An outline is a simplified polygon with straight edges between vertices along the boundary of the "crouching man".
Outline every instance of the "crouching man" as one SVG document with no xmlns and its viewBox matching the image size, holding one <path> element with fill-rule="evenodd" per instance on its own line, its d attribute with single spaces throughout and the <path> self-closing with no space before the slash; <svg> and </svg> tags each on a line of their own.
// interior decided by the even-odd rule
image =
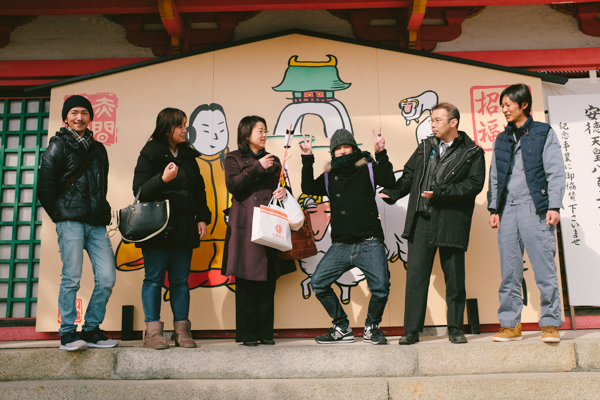
<svg viewBox="0 0 600 400">
<path fill-rule="evenodd" d="M 375 199 L 375 185 L 390 186 L 395 182 L 392 165 L 389 161 L 381 134 L 374 134 L 375 160 L 366 152 L 360 152 L 352 133 L 344 129 L 338 129 L 330 139 L 331 162 L 327 166 L 325 172 L 315 179 L 313 173 L 312 136 L 300 144 L 302 155 L 302 193 L 329 197 L 331 210 L 331 234 L 332 244 L 319 263 L 310 283 L 317 297 L 333 320 L 333 326 L 326 335 L 315 337 L 318 343 L 325 344 L 354 342 L 354 337 L 348 318 L 331 286 L 344 272 L 353 267 L 357 267 L 364 273 L 371 294 L 363 337 L 365 342 L 375 344 L 386 344 L 387 340 L 379 327 L 388 298 L 390 277 L 384 243 L 384 236 Z"/>
</svg>

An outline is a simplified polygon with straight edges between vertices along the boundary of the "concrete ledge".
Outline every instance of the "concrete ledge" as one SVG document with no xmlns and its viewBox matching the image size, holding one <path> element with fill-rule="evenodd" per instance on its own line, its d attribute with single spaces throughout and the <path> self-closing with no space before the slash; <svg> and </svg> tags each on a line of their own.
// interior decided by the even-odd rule
<svg viewBox="0 0 600 400">
<path fill-rule="evenodd" d="M 75 352 L 69 352 L 56 349 L 38 349 L 9 349 L 0 351 L 0 380 L 66 379 L 109 379 L 113 378 L 114 366 L 116 353 L 114 349 L 90 350 Z"/>
<path fill-rule="evenodd" d="M 114 381 L 50 381 L 10 382 L 0 384 L 4 398 L 15 400 L 47 400 L 84 398 L 87 400 L 128 399 L 206 399 L 217 400 L 246 399 L 279 400 L 313 399 L 334 400 L 363 399 L 388 400 L 388 384 L 384 379 L 370 378 L 372 379 L 274 380 L 194 380 Z"/>
<path fill-rule="evenodd" d="M 584 400 L 596 400 L 600 391 L 600 372 L 563 372 L 561 373 L 484 375 L 470 376 L 389 378 L 313 379 L 207 380 L 181 380 L 121 381 L 81 380 L 6 382 L 0 384 L 3 398 L 14 400 L 48 400 L 82 398 L 93 400 L 119 399 L 132 400 L 153 398 L 162 399 L 250 399 L 273 400 L 300 399 L 329 400 L 363 398 L 373 400 L 404 399 L 487 400 L 497 398 L 523 399 L 540 398 L 560 398 Z"/>
<path fill-rule="evenodd" d="M 600 370 L 600 342 L 584 341 L 580 341 L 575 343 L 575 347 L 578 361 L 578 365 L 581 370 L 588 371 Z"/>
<path fill-rule="evenodd" d="M 337 345 L 318 345 L 310 340 L 278 340 L 277 345 L 251 348 L 235 344 L 232 340 L 200 342 L 200 347 L 195 349 L 172 348 L 160 351 L 126 346 L 110 349 L 92 349 L 70 353 L 54 348 L 0 349 L 0 381 L 56 379 L 107 379 L 116 380 L 191 379 L 304 379 L 373 378 L 525 373 L 532 373 L 600 370 L 600 339 L 564 340 L 556 344 L 545 344 L 537 339 L 506 343 L 493 343 L 484 337 L 462 345 L 454 345 L 445 340 L 435 341 L 427 340 L 411 346 L 398 346 L 394 340 L 387 347 L 360 343 Z"/>
<path fill-rule="evenodd" d="M 389 388 L 389 399 L 407 400 L 414 399 L 424 400 L 429 399 L 443 399 L 447 400 L 456 399 L 482 400 L 499 399 L 561 399 L 596 400 L 600 391 L 600 373 L 590 372 L 563 372 L 561 373 L 483 375 L 471 376 L 395 378 L 388 378 Z"/>
<path fill-rule="evenodd" d="M 176 348 L 163 351 L 136 348 L 117 350 L 117 360 L 116 375 L 124 379 L 290 379 L 388 377 L 414 375 L 417 361 L 417 349 L 397 346 L 378 346 L 315 345 L 290 347 L 278 346 L 260 346 L 256 348 L 247 348 L 238 346 L 218 349 L 201 348 L 195 349 L 182 349 Z"/>
<path fill-rule="evenodd" d="M 571 371 L 577 367 L 577 361 L 575 353 L 575 343 L 564 341 L 556 344 L 536 343 L 501 343 L 469 344 L 467 349 L 465 345 L 425 346 L 420 348 L 418 356 L 419 372 L 425 375 L 456 375 L 502 373 L 531 372 L 550 372 Z"/>
</svg>

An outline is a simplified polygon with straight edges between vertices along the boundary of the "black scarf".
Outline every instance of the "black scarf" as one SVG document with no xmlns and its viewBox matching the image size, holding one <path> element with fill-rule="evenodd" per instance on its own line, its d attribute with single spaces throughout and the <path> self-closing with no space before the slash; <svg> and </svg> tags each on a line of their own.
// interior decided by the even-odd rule
<svg viewBox="0 0 600 400">
<path fill-rule="evenodd" d="M 248 149 L 248 154 L 252 157 L 257 160 L 261 158 L 265 155 L 266 151 L 263 149 L 262 149 L 257 153 L 259 154 L 254 153 L 252 150 Z"/>
<path fill-rule="evenodd" d="M 354 151 L 353 153 L 341 156 L 334 157 L 331 162 L 331 169 L 333 170 L 350 167 L 354 165 L 360 158 L 366 158 L 368 162 L 372 160 L 370 153 L 366 151 L 360 152 L 362 151 Z"/>
</svg>

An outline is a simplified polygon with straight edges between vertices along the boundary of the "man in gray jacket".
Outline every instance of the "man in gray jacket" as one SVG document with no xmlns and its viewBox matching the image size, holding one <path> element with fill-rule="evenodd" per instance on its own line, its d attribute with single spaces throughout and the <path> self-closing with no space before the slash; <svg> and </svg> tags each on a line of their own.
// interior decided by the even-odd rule
<svg viewBox="0 0 600 400">
<path fill-rule="evenodd" d="M 556 248 L 555 226 L 559 221 L 566 181 L 564 162 L 557 135 L 548 124 L 533 121 L 530 114 L 532 98 L 528 87 L 522 83 L 505 88 L 500 97 L 500 104 L 508 124 L 505 129 L 495 140 L 491 163 L 488 196 L 488 209 L 491 214 L 489 222 L 492 228 L 498 228 L 498 243 L 501 261 L 502 282 L 499 291 L 500 306 L 498 312 L 501 330 L 492 337 L 495 342 L 522 340 L 520 319 L 523 303 L 521 293 L 521 284 L 523 276 L 523 251 L 525 247 L 534 271 L 536 282 L 541 293 L 541 317 L 539 321 L 543 342 L 560 342 L 560 336 L 557 329 L 562 325 L 560 297 L 555 260 Z"/>
</svg>

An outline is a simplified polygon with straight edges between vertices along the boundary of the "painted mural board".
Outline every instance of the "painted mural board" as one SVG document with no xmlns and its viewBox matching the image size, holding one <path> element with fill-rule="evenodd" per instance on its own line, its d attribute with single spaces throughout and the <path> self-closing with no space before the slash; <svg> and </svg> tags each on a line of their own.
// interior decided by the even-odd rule
<svg viewBox="0 0 600 400">
<path fill-rule="evenodd" d="M 549 119 L 559 138 L 565 161 L 566 175 L 567 179 L 565 196 L 563 202 L 564 208 L 561 212 L 561 230 L 570 304 L 577 306 L 600 306 L 600 292 L 597 287 L 600 280 L 600 199 L 600 94 L 586 94 L 588 95 L 548 96 Z"/>
<path fill-rule="evenodd" d="M 133 172 L 139 152 L 152 132 L 158 112 L 165 107 L 178 107 L 188 114 L 189 140 L 202 154 L 197 161 L 206 183 L 207 195 L 213 216 L 208 235 L 194 252 L 190 281 L 191 293 L 190 317 L 193 329 L 214 330 L 235 329 L 234 278 L 220 275 L 225 224 L 223 212 L 230 200 L 224 183 L 223 160 L 226 153 L 237 148 L 237 124 L 244 116 L 253 114 L 265 117 L 270 132 L 266 149 L 282 158 L 284 152 L 282 132 L 291 125 L 297 134 L 314 134 L 315 173 L 320 173 L 330 158 L 329 139 L 334 130 L 344 126 L 353 132 L 361 149 L 373 152 L 371 129 L 382 127 L 389 156 L 398 177 L 420 140 L 431 134 L 429 119 L 431 108 L 437 101 L 453 102 L 462 113 L 460 128 L 473 138 L 477 127 L 472 116 L 474 98 L 471 87 L 500 88 L 522 81 L 532 87 L 534 98 L 533 118 L 543 119 L 541 82 L 538 78 L 301 34 L 291 34 L 145 66 L 53 88 L 50 113 L 50 133 L 61 127 L 60 113 L 64 97 L 73 94 L 112 93 L 118 102 L 114 142 L 107 146 L 110 163 L 108 199 L 114 209 L 125 207 L 133 201 L 132 184 Z M 330 244 L 328 198 L 302 194 L 300 187 L 301 158 L 296 138 L 287 167 L 294 193 L 311 217 L 320 254 L 298 263 L 297 271 L 279 278 L 275 301 L 275 329 L 325 328 L 332 323 L 310 288 L 310 278 L 318 262 Z M 470 245 L 466 257 L 466 285 L 468 298 L 478 298 L 481 323 L 496 323 L 497 295 L 500 279 L 496 234 L 487 223 L 489 216 L 484 189 L 476 201 Z M 140 331 L 144 327 L 141 300 L 144 261 L 139 251 L 116 236 L 111 239 L 118 264 L 117 282 L 109 302 L 103 330 L 120 330 L 122 305 L 134 305 L 134 328 Z M 407 243 L 401 238 L 408 197 L 393 206 L 378 202 L 386 238 L 385 242 L 391 276 L 391 292 L 381 326 L 403 326 L 405 267 L 407 260 Z M 37 326 L 38 331 L 57 331 L 57 302 L 61 266 L 54 225 L 45 214 L 42 227 L 42 245 Z M 369 293 L 362 272 L 350 269 L 334 285 L 353 326 L 363 326 L 366 315 Z M 430 286 L 426 325 L 446 325 L 445 284 L 437 258 Z M 91 266 L 86 256 L 79 297 L 85 310 L 92 288 Z M 535 302 L 523 310 L 523 322 L 535 322 L 539 316 L 539 304 Z M 525 271 L 528 296 L 539 298 L 532 271 Z M 165 300 L 161 312 L 166 329 L 172 327 L 170 305 Z M 166 280 L 163 299 L 168 300 L 168 284 Z"/>
</svg>

